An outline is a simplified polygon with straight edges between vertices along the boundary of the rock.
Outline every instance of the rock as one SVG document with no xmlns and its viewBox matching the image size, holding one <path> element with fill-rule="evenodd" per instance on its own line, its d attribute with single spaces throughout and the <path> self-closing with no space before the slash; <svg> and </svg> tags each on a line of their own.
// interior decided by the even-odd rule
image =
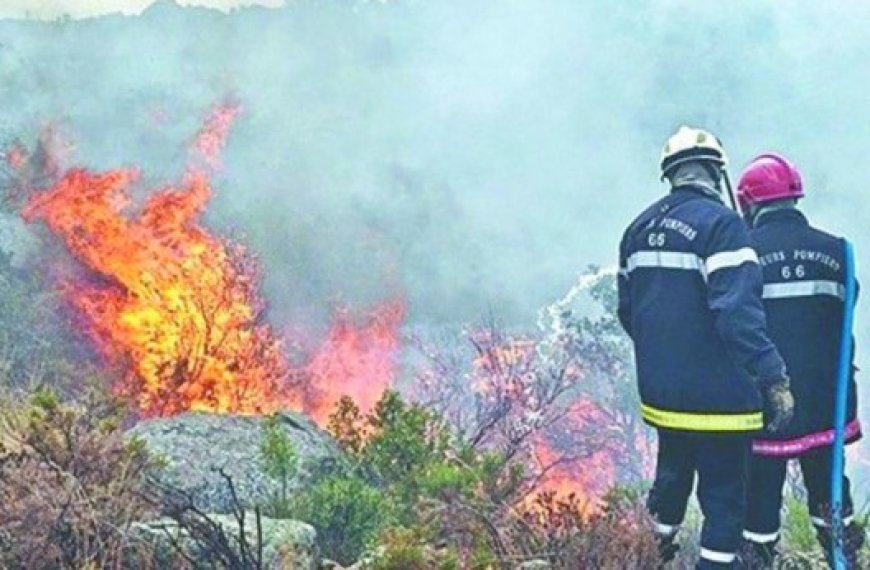
<svg viewBox="0 0 870 570">
<path fill-rule="evenodd" d="M 279 520 L 261 517 L 263 556 L 263 568 L 278 570 L 316 570 L 320 567 L 315 528 L 305 523 L 292 520 Z M 158 560 L 168 564 L 177 557 L 177 549 L 172 543 L 177 543 L 187 557 L 195 561 L 203 568 L 211 567 L 197 550 L 197 545 L 193 543 L 185 532 L 181 531 L 176 523 L 168 518 L 146 523 L 142 523 L 134 526 L 134 534 L 141 540 L 145 540 L 154 544 L 156 548 Z M 238 545 L 239 525 L 234 516 L 222 514 L 208 514 L 208 518 L 220 526 L 228 538 L 232 538 L 234 546 Z M 245 534 L 249 545 L 256 547 L 257 535 L 254 513 L 246 513 Z"/>
<path fill-rule="evenodd" d="M 252 508 L 258 504 L 264 504 L 277 492 L 278 484 L 262 473 L 259 449 L 264 417 L 192 413 L 142 421 L 129 431 L 128 435 L 141 437 L 151 450 L 164 458 L 168 465 L 158 475 L 159 482 L 189 494 L 199 510 L 212 513 L 232 513 L 232 500 L 228 486 L 217 470 L 222 469 L 232 478 L 242 508 Z M 292 491 L 305 486 L 315 473 L 345 461 L 343 454 L 332 438 L 307 418 L 293 412 L 282 412 L 277 418 L 293 443 L 300 461 L 297 474 L 288 481 L 288 490 Z"/>
<path fill-rule="evenodd" d="M 553 566 L 550 562 L 543 560 L 530 560 L 520 564 L 517 568 L 517 570 L 552 570 Z"/>
<path fill-rule="evenodd" d="M 263 552 L 264 566 L 284 570 L 317 570 L 319 566 L 319 557 L 316 542 L 316 533 L 314 527 L 306 523 L 290 520 L 279 520 L 265 519 L 262 525 L 264 548 Z"/>
</svg>

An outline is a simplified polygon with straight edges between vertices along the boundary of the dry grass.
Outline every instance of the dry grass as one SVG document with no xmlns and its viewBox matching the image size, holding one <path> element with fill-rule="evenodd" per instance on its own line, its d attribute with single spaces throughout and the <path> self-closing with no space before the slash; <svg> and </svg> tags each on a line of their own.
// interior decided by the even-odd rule
<svg viewBox="0 0 870 570">
<path fill-rule="evenodd" d="M 0 424 L 0 524 L 7 536 L 7 543 L 0 555 L 0 566 L 8 568 L 127 568 L 132 562 L 141 567 L 149 557 L 148 548 L 131 537 L 129 530 L 133 522 L 153 515 L 153 503 L 146 492 L 145 475 L 155 464 L 140 443 L 125 441 L 121 429 L 122 411 L 115 403 L 105 398 L 94 397 L 80 406 L 62 403 L 52 394 L 43 391 L 35 394 L 29 403 L 7 397 L 0 402 L 3 420 Z"/>
</svg>

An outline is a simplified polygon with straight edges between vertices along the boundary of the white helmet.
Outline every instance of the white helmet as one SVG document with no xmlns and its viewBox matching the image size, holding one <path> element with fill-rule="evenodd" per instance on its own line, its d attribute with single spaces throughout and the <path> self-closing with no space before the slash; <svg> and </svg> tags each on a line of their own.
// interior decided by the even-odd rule
<svg viewBox="0 0 870 570">
<path fill-rule="evenodd" d="M 695 160 L 709 161 L 715 163 L 719 169 L 724 169 L 728 162 L 727 157 L 720 141 L 715 135 L 707 131 L 686 126 L 681 126 L 668 140 L 663 147 L 660 162 L 662 180 L 678 165 Z"/>
</svg>

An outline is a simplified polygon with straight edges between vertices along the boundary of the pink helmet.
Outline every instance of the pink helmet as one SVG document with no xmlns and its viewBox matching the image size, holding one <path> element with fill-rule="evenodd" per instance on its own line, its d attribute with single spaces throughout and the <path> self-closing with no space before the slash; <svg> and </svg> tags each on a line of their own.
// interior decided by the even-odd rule
<svg viewBox="0 0 870 570">
<path fill-rule="evenodd" d="M 741 208 L 745 209 L 751 206 L 758 205 L 781 199 L 792 198 L 797 199 L 804 196 L 801 177 L 799 172 L 795 166 L 785 158 L 775 153 L 764 153 L 755 157 L 746 167 L 741 175 L 738 185 L 738 198 Z"/>
</svg>

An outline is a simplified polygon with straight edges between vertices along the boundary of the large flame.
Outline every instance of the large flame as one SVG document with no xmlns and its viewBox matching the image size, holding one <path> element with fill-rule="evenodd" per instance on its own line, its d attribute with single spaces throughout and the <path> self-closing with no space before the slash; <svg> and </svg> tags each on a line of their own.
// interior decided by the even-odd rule
<svg viewBox="0 0 870 570">
<path fill-rule="evenodd" d="M 344 317 L 337 322 L 322 349 L 304 366 L 295 370 L 288 365 L 280 341 L 263 319 L 264 303 L 258 295 L 259 268 L 241 244 L 213 236 L 199 221 L 212 192 L 206 172 L 219 168 L 219 156 L 239 107 L 225 105 L 213 111 L 191 146 L 191 164 L 183 182 L 152 194 L 138 215 L 130 215 L 130 190 L 141 178 L 136 169 L 122 169 L 100 174 L 77 168 L 66 172 L 52 188 L 31 197 L 22 213 L 28 221 L 41 220 L 64 241 L 75 258 L 91 271 L 89 275 L 67 281 L 63 286 L 73 306 L 83 315 L 88 333 L 108 362 L 124 371 L 116 391 L 129 396 L 144 415 L 167 415 L 189 410 L 242 413 L 268 413 L 285 407 L 306 411 L 324 421 L 330 408 L 344 393 L 360 397 L 363 410 L 392 382 L 403 305 L 397 302 L 377 311 L 370 324 L 357 329 Z"/>
<path fill-rule="evenodd" d="M 131 396 L 145 415 L 165 415 L 187 410 L 252 413 L 264 412 L 286 404 L 285 387 L 289 371 L 277 341 L 268 326 L 258 323 L 262 306 L 256 296 L 256 270 L 240 245 L 221 242 L 196 223 L 211 192 L 206 178 L 192 174 L 183 188 L 167 188 L 151 197 L 138 217 L 130 219 L 121 213 L 129 203 L 127 191 L 140 175 L 134 170 L 117 170 L 103 175 L 76 169 L 67 173 L 55 187 L 31 200 L 23 212 L 27 220 L 41 219 L 63 239 L 76 258 L 105 279 L 102 284 L 90 279 L 65 284 L 70 301 L 84 315 L 99 349 L 113 363 L 128 371 L 118 390 Z"/>
<path fill-rule="evenodd" d="M 325 425 L 337 401 L 343 396 L 350 396 L 362 411 L 370 411 L 397 374 L 397 357 L 400 347 L 400 340 L 397 331 L 402 322 L 405 311 L 404 302 L 396 300 L 385 304 L 375 311 L 362 326 L 353 325 L 347 313 L 340 314 L 323 344 L 310 359 L 304 370 L 307 378 L 304 405 L 305 410 L 321 425 Z"/>
</svg>

